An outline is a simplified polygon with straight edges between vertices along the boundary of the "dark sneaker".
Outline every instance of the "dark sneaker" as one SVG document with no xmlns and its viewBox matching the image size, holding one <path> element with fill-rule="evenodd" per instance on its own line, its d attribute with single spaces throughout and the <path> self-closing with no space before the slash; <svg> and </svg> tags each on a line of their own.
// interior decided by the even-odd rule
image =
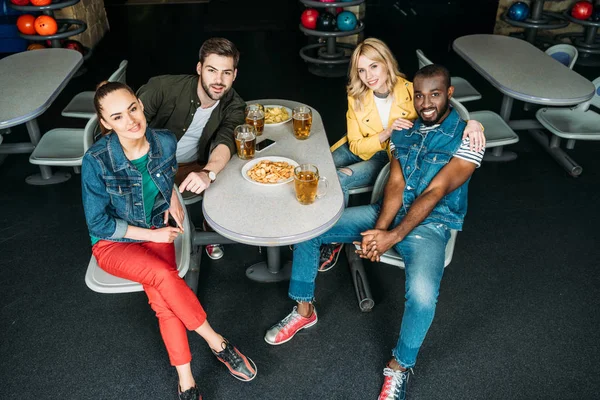
<svg viewBox="0 0 600 400">
<path fill-rule="evenodd" d="M 197 387 L 198 386 L 195 386 L 183 392 L 182 393 L 178 385 L 178 396 L 179 400 L 202 400 L 202 396 L 201 396 Z"/>
<path fill-rule="evenodd" d="M 223 350 L 217 353 L 213 349 L 213 353 L 219 361 L 226 365 L 231 375 L 237 379 L 243 381 L 250 381 L 254 379 L 257 373 L 257 368 L 253 361 L 249 358 L 245 356 L 234 346 L 226 340 L 222 343 Z"/>
<path fill-rule="evenodd" d="M 210 259 L 217 260 L 223 257 L 224 253 L 224 250 L 222 245 L 218 244 L 211 244 L 205 246 L 206 252 Z"/>
<path fill-rule="evenodd" d="M 320 255 L 320 263 L 319 272 L 324 272 L 329 270 L 335 266 L 340 254 L 343 247 L 343 243 L 341 244 L 330 244 L 321 246 Z"/>
<path fill-rule="evenodd" d="M 297 307 L 295 306 L 292 312 L 282 320 L 267 331 L 264 340 L 271 345 L 279 345 L 287 342 L 292 339 L 295 334 L 301 330 L 315 325 L 318 320 L 316 310 L 313 306 L 313 311 L 311 316 L 307 318 L 300 315 L 297 311 Z"/>
<path fill-rule="evenodd" d="M 407 385 L 410 369 L 403 371 L 397 371 L 387 367 L 383 370 L 384 381 L 378 400 L 405 400 L 406 398 Z"/>
</svg>

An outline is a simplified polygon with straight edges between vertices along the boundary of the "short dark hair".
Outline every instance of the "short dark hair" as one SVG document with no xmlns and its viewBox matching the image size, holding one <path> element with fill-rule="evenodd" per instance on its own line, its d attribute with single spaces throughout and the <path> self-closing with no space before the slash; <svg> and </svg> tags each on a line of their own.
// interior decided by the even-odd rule
<svg viewBox="0 0 600 400">
<path fill-rule="evenodd" d="M 239 61 L 240 55 L 239 51 L 233 43 L 227 39 L 223 38 L 212 38 L 205 41 L 202 45 L 199 51 L 199 61 L 203 64 L 205 60 L 209 55 L 214 54 L 221 56 L 228 57 L 232 57 L 234 62 L 234 67 L 236 70 Z"/>
<path fill-rule="evenodd" d="M 423 67 L 416 72 L 413 81 L 420 77 L 424 78 L 428 78 L 436 76 L 442 76 L 447 90 L 451 85 L 450 74 L 448 69 L 442 65 L 436 64 L 431 64 Z"/>
</svg>

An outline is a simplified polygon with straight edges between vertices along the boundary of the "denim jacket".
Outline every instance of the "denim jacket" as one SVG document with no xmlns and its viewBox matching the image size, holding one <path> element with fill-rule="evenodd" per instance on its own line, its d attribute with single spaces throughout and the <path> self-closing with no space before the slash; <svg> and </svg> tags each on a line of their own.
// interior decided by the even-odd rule
<svg viewBox="0 0 600 400">
<path fill-rule="evenodd" d="M 174 135 L 166 130 L 154 130 L 147 127 L 146 136 L 149 143 L 148 162 L 148 171 L 159 190 L 152 210 L 151 227 L 146 222 L 142 189 L 142 175 L 126 157 L 117 135 L 112 133 L 103 137 L 90 147 L 83 158 L 81 174 L 83 203 L 87 225 L 91 235 L 104 240 L 124 242 L 135 242 L 136 240 L 124 238 L 128 225 L 144 228 L 164 226 L 164 213 L 169 207 L 177 166 L 175 155 L 177 143 Z"/>
<path fill-rule="evenodd" d="M 391 138 L 393 146 L 392 155 L 399 160 L 406 183 L 403 195 L 403 203 L 401 213 L 406 214 L 411 205 L 418 196 L 422 194 L 441 169 L 450 161 L 461 145 L 463 131 L 466 125 L 456 110 L 452 109 L 449 114 L 437 129 L 431 130 L 424 135 L 418 131 L 422 125 L 422 119 L 416 120 L 414 126 L 407 130 L 394 131 Z M 422 224 L 431 223 L 441 223 L 452 229 L 461 230 L 467 208 L 468 179 L 464 184 L 442 198 Z"/>
</svg>

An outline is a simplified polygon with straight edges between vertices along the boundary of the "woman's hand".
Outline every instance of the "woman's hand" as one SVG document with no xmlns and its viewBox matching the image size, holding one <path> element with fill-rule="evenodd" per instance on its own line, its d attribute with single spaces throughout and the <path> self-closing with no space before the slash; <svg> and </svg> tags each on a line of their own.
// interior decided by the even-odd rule
<svg viewBox="0 0 600 400">
<path fill-rule="evenodd" d="M 463 139 L 468 137 L 470 141 L 470 147 L 471 151 L 479 152 L 485 148 L 486 141 L 484 133 L 482 124 L 477 121 L 473 120 L 469 120 L 464 130 Z"/>
<path fill-rule="evenodd" d="M 173 189 L 169 209 L 165 212 L 164 223 L 166 225 L 168 225 L 169 214 L 173 219 L 178 227 L 183 233 L 184 229 L 184 211 L 183 207 L 180 202 L 175 189 Z"/>
<path fill-rule="evenodd" d="M 156 229 L 151 230 L 151 241 L 158 243 L 172 243 L 182 231 L 176 227 L 168 227 L 170 226 L 162 228 Z"/>
</svg>

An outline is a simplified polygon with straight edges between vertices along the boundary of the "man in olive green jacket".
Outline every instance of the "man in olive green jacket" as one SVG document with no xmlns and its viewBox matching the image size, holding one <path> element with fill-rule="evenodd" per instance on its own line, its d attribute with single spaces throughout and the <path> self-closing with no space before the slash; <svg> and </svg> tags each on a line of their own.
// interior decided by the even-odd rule
<svg viewBox="0 0 600 400">
<path fill-rule="evenodd" d="M 144 112 L 150 127 L 171 130 L 178 139 L 176 156 L 178 164 L 178 170 L 175 180 L 182 194 L 186 191 L 199 194 L 207 189 L 227 163 L 236 150 L 233 132 L 236 126 L 244 123 L 245 103 L 231 86 L 236 78 L 239 52 L 232 42 L 223 38 L 213 38 L 204 42 L 199 51 L 199 61 L 196 67 L 197 75 L 165 75 L 151 78 L 148 83 L 139 89 L 138 95 L 144 106 Z M 206 252 L 213 259 L 220 259 L 223 255 L 222 245 L 207 245 Z"/>
<path fill-rule="evenodd" d="M 176 179 L 182 193 L 186 190 L 198 194 L 207 189 L 236 151 L 233 131 L 236 126 L 244 123 L 244 115 L 245 103 L 232 87 L 237 71 L 239 52 L 233 43 L 224 38 L 212 38 L 203 43 L 199 53 L 199 60 L 196 69 L 198 75 L 165 75 L 152 78 L 137 93 L 144 106 L 144 111 L 150 127 L 170 130 L 177 136 L 177 159 L 179 166 Z"/>
</svg>

